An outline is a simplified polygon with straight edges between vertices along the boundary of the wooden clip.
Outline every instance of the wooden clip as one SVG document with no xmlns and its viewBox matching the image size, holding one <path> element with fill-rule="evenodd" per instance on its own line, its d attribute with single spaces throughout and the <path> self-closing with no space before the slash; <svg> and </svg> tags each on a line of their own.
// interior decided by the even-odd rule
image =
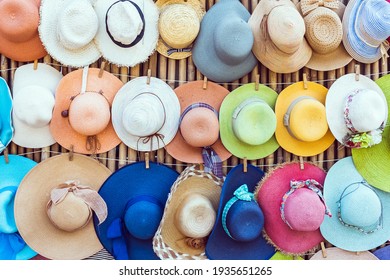
<svg viewBox="0 0 390 280">
<path fill-rule="evenodd" d="M 9 163 L 8 150 L 8 148 L 5 148 L 4 153 L 4 157 L 6 165 L 7 164 Z"/>
<path fill-rule="evenodd" d="M 146 152 L 145 155 L 145 165 L 146 169 L 149 169 L 150 167 L 150 157 L 148 152 Z"/>
<path fill-rule="evenodd" d="M 321 249 L 323 258 L 327 258 L 327 253 L 324 242 L 321 242 L 320 245 L 321 245 Z"/>
<path fill-rule="evenodd" d="M 303 157 L 300 156 L 299 158 L 300 164 L 300 169 L 303 170 L 304 168 L 304 164 Z"/>
<path fill-rule="evenodd" d="M 360 69 L 360 65 L 358 64 L 356 65 L 355 66 L 355 80 L 358 81 L 359 81 Z"/>
<path fill-rule="evenodd" d="M 33 69 L 36 70 L 37 70 L 38 66 L 38 60 L 34 60 Z"/>
<path fill-rule="evenodd" d="M 305 90 L 308 89 L 307 78 L 307 74 L 305 73 L 303 73 L 303 85 Z"/>
<path fill-rule="evenodd" d="M 100 79 L 103 75 L 106 62 L 103 60 L 100 66 L 100 70 L 99 71 L 98 76 Z"/>
<path fill-rule="evenodd" d="M 246 173 L 247 171 L 247 158 L 245 158 L 247 157 L 243 158 L 243 172 Z"/>
<path fill-rule="evenodd" d="M 69 161 L 73 161 L 74 155 L 74 145 L 71 145 L 70 148 L 68 156 Z"/>
<path fill-rule="evenodd" d="M 356 254 L 358 257 L 360 255 L 360 251 L 357 251 Z"/>
<path fill-rule="evenodd" d="M 149 86 L 151 79 L 151 69 L 148 69 L 147 74 L 147 83 Z"/>
<path fill-rule="evenodd" d="M 203 163 L 200 163 L 199 166 L 199 170 L 203 171 L 204 170 L 204 166 Z"/>
<path fill-rule="evenodd" d="M 206 90 L 207 88 L 207 86 L 208 80 L 206 76 L 204 76 L 203 85 L 203 90 Z"/>
<path fill-rule="evenodd" d="M 258 73 L 255 78 L 255 90 L 258 91 L 259 90 L 260 76 Z"/>
</svg>

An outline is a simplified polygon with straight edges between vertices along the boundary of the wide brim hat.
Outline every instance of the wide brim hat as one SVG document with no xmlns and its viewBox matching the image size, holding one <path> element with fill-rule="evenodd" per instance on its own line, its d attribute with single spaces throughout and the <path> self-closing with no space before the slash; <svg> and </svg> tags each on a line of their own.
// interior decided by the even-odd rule
<svg viewBox="0 0 390 280">
<path fill-rule="evenodd" d="M 96 253 L 103 248 L 95 233 L 92 219 L 83 227 L 71 232 L 59 229 L 51 221 L 47 213 L 47 206 L 50 196 L 51 191 L 61 184 L 70 180 L 77 180 L 83 185 L 88 186 L 94 190 L 97 191 L 112 172 L 108 168 L 98 161 L 90 157 L 73 153 L 73 158 L 67 153 L 51 157 L 41 162 L 32 169 L 25 176 L 21 182 L 15 198 L 15 219 L 19 232 L 29 246 L 39 254 L 47 258 L 52 259 L 74 260 L 86 258 Z"/>
<path fill-rule="evenodd" d="M 231 169 L 227 175 L 222 188 L 216 221 L 213 229 L 206 244 L 206 255 L 209 259 L 222 260 L 244 260 L 242 259 L 253 260 L 258 259 L 266 260 L 270 259 L 275 253 L 274 247 L 268 243 L 266 239 L 261 234 L 256 238 L 251 241 L 243 242 L 238 241 L 228 236 L 223 227 L 222 222 L 222 216 L 224 208 L 227 203 L 234 195 L 235 190 L 241 185 L 246 184 L 249 192 L 253 192 L 255 190 L 257 183 L 261 180 L 265 173 L 260 169 L 252 165 L 247 165 L 246 171 L 243 164 L 240 164 Z M 240 225 L 236 225 L 236 227 L 240 227 Z M 262 209 L 261 205 L 258 206 Z"/>
<path fill-rule="evenodd" d="M 109 62 L 118 66 L 132 67 L 148 60 L 149 56 L 153 54 L 156 48 L 159 34 L 158 29 L 158 21 L 159 15 L 158 8 L 152 0 L 135 0 L 127 3 L 135 6 L 139 13 L 143 15 L 143 36 L 136 44 L 132 45 L 134 41 L 129 44 L 128 43 L 123 46 L 121 42 L 114 40 L 110 36 L 106 22 L 106 16 L 110 9 L 116 4 L 123 2 L 124 1 L 108 0 L 104 0 L 100 1 L 97 1 L 94 7 L 97 15 L 98 16 L 99 26 L 95 39 L 95 41 L 103 57 Z M 118 34 L 126 37 L 126 34 L 122 34 Z M 116 26 L 114 27 L 118 28 L 121 26 Z M 122 22 L 118 22 L 119 25 Z"/>
<path fill-rule="evenodd" d="M 220 113 L 220 132 L 222 143 L 234 156 L 251 160 L 258 159 L 266 157 L 276 151 L 279 147 L 279 145 L 274 134 L 268 141 L 259 145 L 250 145 L 240 140 L 234 133 L 232 120 L 235 109 L 246 100 L 253 98 L 259 98 L 268 104 L 270 108 L 274 109 L 277 97 L 278 96 L 276 92 L 270 88 L 264 85 L 259 85 L 258 91 L 256 88 L 255 83 L 251 83 L 239 87 L 228 94 L 221 104 Z"/>
<path fill-rule="evenodd" d="M 386 245 L 388 246 L 382 247 L 373 251 L 373 253 L 378 259 L 383 260 L 390 260 L 390 246 Z"/>
<path fill-rule="evenodd" d="M 333 215 L 332 217 L 325 217 L 323 222 L 320 227 L 321 232 L 323 236 L 328 242 L 337 247 L 348 251 L 359 252 L 373 249 L 383 244 L 389 239 L 390 233 L 390 216 L 386 214 L 390 212 L 390 194 L 372 186 L 372 191 L 380 202 L 380 210 L 383 214 L 380 219 L 383 219 L 381 226 L 379 222 L 377 229 L 367 233 L 360 230 L 362 228 L 356 228 L 348 224 L 343 225 L 348 221 L 342 222 L 338 216 L 338 202 L 342 197 L 343 193 L 347 187 L 355 183 L 364 182 L 364 179 L 355 167 L 351 156 L 339 160 L 330 168 L 325 179 L 324 186 L 324 197 L 330 210 Z M 353 205 L 350 204 L 350 200 L 348 200 L 349 209 L 343 211 L 354 211 L 355 216 L 357 212 L 363 209 L 352 209 Z M 372 209 L 365 209 L 364 212 L 374 215 Z M 367 223 L 367 217 L 361 217 L 361 221 Z M 359 205 L 357 203 L 363 203 L 363 201 L 355 201 L 355 207 Z M 372 207 L 379 207 L 379 205 L 374 205 L 372 200 Z M 352 190 L 348 193 L 354 193 Z M 369 197 L 366 195 L 368 201 Z M 352 198 L 356 200 L 358 198 Z"/>
<path fill-rule="evenodd" d="M 150 162 L 148 169 L 145 162 L 138 162 L 124 166 L 113 173 L 104 183 L 99 193 L 106 203 L 108 210 L 108 215 L 106 220 L 98 226 L 95 222 L 95 230 L 101 243 L 107 251 L 117 259 L 116 253 L 114 249 L 114 239 L 108 237 L 108 232 L 111 224 L 117 219 L 123 219 L 128 201 L 137 197 L 152 197 L 162 205 L 161 214 L 165 204 L 171 187 L 179 175 L 175 170 L 163 164 Z M 120 248 L 127 251 L 129 259 L 149 259 L 158 260 L 157 255 L 153 252 L 152 238 L 148 239 L 140 239 L 128 233 L 125 235 L 126 243 L 126 249 Z"/>
<path fill-rule="evenodd" d="M 201 195 L 209 200 L 213 207 L 215 212 L 217 212 L 223 181 L 219 178 L 210 173 L 200 170 L 193 165 L 186 168 L 180 175 L 172 186 L 166 202 L 163 216 L 161 222 L 153 239 L 153 246 L 154 252 L 158 255 L 160 259 L 169 259 L 198 260 L 207 259 L 205 252 L 205 246 L 201 246 L 197 247 L 191 246 L 187 243 L 187 236 L 181 232 L 175 222 L 175 214 L 181 203 L 185 198 L 195 194 Z M 205 244 L 208 236 L 205 236 Z"/>
<path fill-rule="evenodd" d="M 112 149 L 119 145 L 121 141 L 117 135 L 111 122 L 111 118 L 104 130 L 95 136 L 100 144 L 100 150 L 88 149 L 86 144 L 88 136 L 80 133 L 73 129 L 67 117 L 63 117 L 62 113 L 70 108 L 72 101 L 72 97 L 76 96 L 81 93 L 83 74 L 83 69 L 79 69 L 69 73 L 62 78 L 57 87 L 55 104 L 53 112 L 53 116 L 50 125 L 50 130 L 55 140 L 63 147 L 69 150 L 73 147 L 73 151 L 77 153 L 90 154 L 95 153 L 102 153 Z M 102 75 L 99 75 L 100 69 L 96 68 L 89 68 L 86 85 L 86 92 L 102 92 L 102 94 L 111 106 L 115 96 L 119 89 L 123 86 L 123 82 L 111 73 L 104 71 Z"/>
<path fill-rule="evenodd" d="M 132 149 L 140 151 L 151 151 L 159 149 L 170 143 L 177 133 L 179 123 L 180 111 L 180 106 L 179 101 L 173 89 L 167 83 L 160 79 L 151 77 L 148 84 L 148 77 L 137 77 L 124 84 L 119 90 L 114 99 L 112 106 L 112 121 L 115 131 L 122 142 Z M 146 93 L 152 98 L 157 98 L 159 103 L 163 107 L 161 119 L 157 120 L 162 122 L 157 131 L 150 135 L 145 135 L 141 136 L 130 133 L 124 124 L 125 120 L 124 111 L 126 110 L 126 106 L 138 97 L 145 97 Z M 140 111 L 132 113 L 133 121 L 139 121 L 139 126 L 148 124 L 153 121 L 158 121 L 151 119 L 155 116 L 155 111 L 151 112 L 147 111 L 149 109 L 145 103 L 143 108 L 139 108 L 132 107 L 134 112 L 136 108 Z M 161 140 L 159 137 L 161 134 Z"/>
<path fill-rule="evenodd" d="M 11 92 L 6 81 L 0 76 L 0 104 L 1 108 L 0 113 L 0 153 L 9 145 L 13 137 L 14 131 L 12 117 L 11 118 L 12 112 L 12 108 L 13 104 L 12 99 Z"/>
<path fill-rule="evenodd" d="M 313 179 L 322 185 L 327 174 L 323 169 L 310 162 L 305 162 L 302 169 L 299 162 L 292 162 L 282 164 L 268 171 L 256 187 L 255 198 L 262 207 L 265 217 L 265 221 L 263 233 L 267 240 L 279 251 L 288 255 L 302 255 L 317 249 L 317 247 L 324 239 L 321 234 L 319 229 L 310 231 L 300 231 L 291 229 L 282 219 L 280 209 L 283 197 L 291 189 L 290 180 L 305 181 L 309 179 Z"/>
<path fill-rule="evenodd" d="M 209 79 L 215 82 L 231 82 L 240 79 L 254 69 L 258 62 L 250 49 L 253 44 L 253 35 L 247 23 L 250 15 L 247 9 L 238 1 L 223 0 L 216 3 L 209 9 L 208 9 L 201 22 L 200 31 L 194 43 L 192 51 L 192 58 L 195 65 L 200 72 Z"/>
<path fill-rule="evenodd" d="M 47 53 L 40 39 L 38 31 L 39 20 L 40 16 L 39 12 L 41 0 L 26 0 L 20 1 L 4 0 L 0 2 L 0 53 L 13 60 L 23 62 L 33 61 L 44 57 Z"/>
<path fill-rule="evenodd" d="M 330 248 L 326 248 L 326 257 L 324 257 L 323 253 L 321 250 L 315 253 L 309 260 L 327 260 L 331 261 L 338 260 L 346 260 L 350 261 L 355 260 L 378 260 L 378 258 L 374 254 L 369 251 L 355 252 L 346 251 L 336 247 L 328 247 Z"/>
<path fill-rule="evenodd" d="M 334 137 L 329 129 L 327 131 L 322 138 L 315 141 L 301 141 L 291 135 L 286 126 L 284 126 L 284 116 L 293 101 L 302 96 L 307 96 L 315 99 L 325 105 L 326 96 L 328 91 L 326 87 L 317 83 L 311 82 L 306 83 L 307 88 L 305 89 L 305 82 L 297 82 L 287 87 L 279 93 L 275 106 L 275 112 L 277 119 L 277 125 L 275 133 L 276 138 L 280 146 L 287 151 L 298 156 L 313 156 L 321 153 L 330 147 L 334 141 Z"/>
<path fill-rule="evenodd" d="M 0 174 L 0 190 L 9 187 L 14 187 L 18 188 L 20 183 L 28 172 L 38 164 L 29 158 L 10 154 L 8 157 L 8 164 L 4 156 L 0 156 L 0 168 L 2 171 Z M 15 225 L 15 233 L 0 233 L 2 242 L 0 253 L 0 259 L 7 260 L 13 259 L 20 260 L 26 260 L 32 258 L 38 254 L 30 248 L 20 236 Z M 14 213 L 7 213 L 14 221 Z M 14 206 L 14 200 L 10 205 Z"/>
<path fill-rule="evenodd" d="M 382 140 L 379 144 L 363 149 L 352 149 L 352 158 L 356 168 L 366 181 L 377 188 L 390 193 L 390 184 L 389 186 L 390 178 L 390 163 L 388 159 L 390 155 L 390 127 L 386 126 L 382 135 Z M 386 75 L 376 80 L 376 84 L 380 87 L 385 95 L 387 101 L 387 105 L 390 109 L 390 75 Z"/>
<path fill-rule="evenodd" d="M 19 100 L 18 102 L 14 101 L 14 107 L 12 115 L 14 128 L 15 132 L 12 141 L 19 146 L 29 148 L 38 148 L 50 146 L 56 142 L 50 131 L 50 123 L 37 127 L 30 125 L 21 119 L 16 112 L 19 102 L 27 102 L 33 98 L 35 92 L 44 89 L 46 94 L 52 94 L 52 99 L 54 103 L 56 89 L 59 82 L 63 76 L 61 72 L 50 66 L 43 63 L 37 63 L 37 69 L 34 69 L 34 64 L 26 64 L 17 68 L 14 75 L 13 92 L 13 96 L 14 100 L 22 98 L 27 101 Z M 31 105 L 30 113 L 35 110 L 39 110 L 40 109 L 36 106 Z M 44 110 L 52 112 L 53 108 L 48 104 Z M 35 90 L 28 90 L 28 88 L 33 86 Z M 35 100 L 39 98 L 38 94 Z M 23 106 L 30 106 L 27 104 Z"/>
<path fill-rule="evenodd" d="M 203 81 L 192 81 L 184 84 L 174 89 L 179 101 L 181 109 L 181 114 L 190 105 L 194 103 L 200 102 L 208 104 L 218 111 L 224 98 L 228 95 L 229 91 L 221 85 L 211 82 L 207 82 L 207 88 L 203 89 Z M 202 152 L 202 148 L 189 145 L 182 136 L 179 129 L 175 136 L 169 144 L 165 146 L 166 151 L 174 158 L 183 162 L 190 163 L 203 163 Z M 231 157 L 231 153 L 224 147 L 220 138 L 210 147 L 218 154 L 218 155 L 222 161 L 223 161 Z"/>
</svg>

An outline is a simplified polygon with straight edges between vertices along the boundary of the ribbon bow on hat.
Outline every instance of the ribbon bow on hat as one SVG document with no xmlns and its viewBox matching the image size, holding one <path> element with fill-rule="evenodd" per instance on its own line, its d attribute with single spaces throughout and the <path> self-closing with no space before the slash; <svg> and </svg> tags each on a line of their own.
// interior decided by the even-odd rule
<svg viewBox="0 0 390 280">
<path fill-rule="evenodd" d="M 332 9 L 336 10 L 339 6 L 339 1 L 337 0 L 301 0 L 301 9 L 304 17 L 305 16 L 308 14 L 308 13 L 321 6 Z"/>
</svg>

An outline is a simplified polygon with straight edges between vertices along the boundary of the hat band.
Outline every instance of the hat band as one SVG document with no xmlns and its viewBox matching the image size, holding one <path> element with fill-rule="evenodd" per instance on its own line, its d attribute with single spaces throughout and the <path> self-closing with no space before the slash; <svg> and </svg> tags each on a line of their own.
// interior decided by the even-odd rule
<svg viewBox="0 0 390 280">
<path fill-rule="evenodd" d="M 312 11 L 321 6 L 334 10 L 337 10 L 339 7 L 339 1 L 337 0 L 301 0 L 301 8 L 303 15 L 304 16 L 305 16 Z"/>
<path fill-rule="evenodd" d="M 252 97 L 247 99 L 243 102 L 237 106 L 233 113 L 232 118 L 236 119 L 242 110 L 244 108 L 248 105 L 255 103 L 265 104 L 268 105 L 263 99 L 256 97 Z"/>
<path fill-rule="evenodd" d="M 174 48 L 172 47 L 162 39 L 162 38 L 160 35 L 161 42 L 168 48 L 166 52 L 168 56 L 169 56 L 175 53 L 187 52 L 191 52 L 192 50 L 192 43 L 190 46 L 183 48 Z"/>
</svg>

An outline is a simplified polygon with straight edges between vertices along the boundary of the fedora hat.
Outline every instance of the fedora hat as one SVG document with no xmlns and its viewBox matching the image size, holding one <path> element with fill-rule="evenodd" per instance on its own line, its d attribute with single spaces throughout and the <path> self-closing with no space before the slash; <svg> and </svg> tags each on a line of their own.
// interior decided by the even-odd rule
<svg viewBox="0 0 390 280">
<path fill-rule="evenodd" d="M 158 23 L 159 37 L 156 50 L 162 55 L 168 58 L 175 59 L 183 59 L 192 55 L 192 45 L 200 30 L 200 23 L 205 13 L 204 2 L 203 0 L 158 0 L 155 2 L 159 10 L 159 19 Z"/>
<path fill-rule="evenodd" d="M 76 260 L 85 258 L 97 252 L 103 248 L 95 233 L 92 219 L 93 215 L 103 222 L 107 214 L 107 208 L 104 202 L 97 192 L 103 183 L 111 173 L 109 169 L 97 160 L 84 155 L 74 154 L 72 160 L 67 153 L 51 157 L 41 162 L 29 171 L 20 183 L 15 199 L 15 221 L 21 235 L 29 246 L 35 251 L 46 258 L 57 260 Z"/>
<path fill-rule="evenodd" d="M 115 131 L 124 144 L 133 149 L 139 151 L 152 151 L 162 148 L 172 140 L 176 134 L 178 128 L 180 113 L 180 106 L 179 101 L 174 91 L 167 83 L 160 79 L 151 77 L 148 84 L 148 77 L 137 77 L 127 82 L 120 88 L 113 101 L 112 106 L 112 121 Z"/>
<path fill-rule="evenodd" d="M 63 76 L 61 72 L 50 66 L 42 63 L 38 63 L 37 67 L 34 71 L 34 65 L 30 63 L 18 67 L 15 72 L 13 86 L 13 109 L 12 114 L 14 130 L 15 130 L 12 141 L 17 145 L 28 148 L 40 148 L 50 146 L 56 142 L 50 131 L 50 123 L 55 102 L 55 92 L 58 84 Z"/>
<path fill-rule="evenodd" d="M 0 153 L 4 151 L 11 141 L 13 137 L 14 130 L 11 115 L 13 103 L 10 90 L 6 81 L 0 76 Z"/>
<path fill-rule="evenodd" d="M 96 0 L 41 0 L 40 13 L 40 23 L 38 29 L 41 40 L 45 48 L 52 58 L 64 65 L 74 67 L 82 67 L 90 64 L 98 60 L 101 55 L 94 41 L 98 28 L 98 19 L 93 6 Z"/>
<path fill-rule="evenodd" d="M 373 253 L 378 259 L 383 260 L 390 260 L 390 246 L 386 245 L 388 246 L 382 247 L 373 251 Z"/>
<path fill-rule="evenodd" d="M 386 98 L 381 88 L 372 80 L 366 76 L 360 75 L 357 81 L 354 74 L 346 74 L 336 80 L 329 89 L 326 98 L 326 115 L 329 127 L 332 133 L 338 141 L 347 147 L 352 148 L 366 148 L 377 144 L 382 141 L 382 133 L 387 122 L 388 112 L 388 108 Z"/>
<path fill-rule="evenodd" d="M 13 60 L 22 62 L 33 61 L 44 57 L 47 53 L 40 39 L 38 31 L 38 27 L 40 19 L 40 0 L 21 0 L 17 1 L 11 0 L 2 0 L 0 3 L 0 53 Z"/>
<path fill-rule="evenodd" d="M 221 105 L 220 112 L 220 134 L 223 145 L 236 157 L 252 160 L 266 157 L 276 151 L 279 146 L 274 135 L 276 128 L 276 117 L 274 109 L 278 94 L 270 88 L 264 85 L 260 85 L 257 91 L 254 83 L 250 83 L 239 87 L 235 89 L 226 96 Z"/>
<path fill-rule="evenodd" d="M 269 242 L 279 251 L 288 255 L 301 255 L 315 250 L 320 243 L 324 240 L 320 232 L 320 226 L 324 219 L 324 216 L 334 214 L 329 212 L 322 194 L 322 187 L 326 174 L 324 170 L 317 166 L 309 162 L 304 163 L 303 169 L 300 168 L 300 163 L 295 162 L 281 164 L 267 172 L 258 185 L 255 192 L 255 198 L 261 206 L 263 210 L 265 222 L 264 227 L 264 235 Z"/>
<path fill-rule="evenodd" d="M 160 259 L 181 259 L 188 260 L 192 259 L 196 260 L 207 259 L 205 252 L 205 247 L 209 235 L 215 223 L 216 215 L 218 207 L 223 180 L 198 168 L 197 166 L 191 165 L 184 170 L 176 180 L 171 188 L 165 207 L 163 216 L 159 226 L 153 239 L 153 250 Z"/>
<path fill-rule="evenodd" d="M 147 60 L 150 55 L 155 51 L 159 35 L 158 28 L 158 23 L 159 13 L 156 4 L 151 0 L 98 0 L 94 6 L 98 17 L 99 27 L 95 39 L 95 41 L 103 57 L 111 63 L 121 66 L 132 67 Z M 125 22 L 129 24 L 122 24 Z"/>
<path fill-rule="evenodd" d="M 206 255 L 209 259 L 222 260 L 252 260 L 256 259 L 269 260 L 275 253 L 275 249 L 262 235 L 263 226 L 265 222 L 265 217 L 261 206 L 255 201 L 253 193 L 257 184 L 265 174 L 262 170 L 252 165 L 248 164 L 245 172 L 243 164 L 239 164 L 230 170 L 226 177 L 222 187 L 216 221 L 206 245 Z"/>
<path fill-rule="evenodd" d="M 329 247 L 331 248 L 326 248 L 326 257 L 324 257 L 322 252 L 321 250 L 315 253 L 309 260 L 331 260 L 329 261 L 336 260 L 378 260 L 378 258 L 374 254 L 369 251 L 365 251 L 357 253 L 344 250 L 341 249 L 336 247 Z"/>
<path fill-rule="evenodd" d="M 252 54 L 252 48 L 254 40 L 248 21 L 250 14 L 240 1 L 225 0 L 221 0 L 210 7 L 204 16 L 200 25 L 200 31 L 194 43 L 192 51 L 192 58 L 195 65 L 200 72 L 209 79 L 215 82 L 230 82 L 241 78 L 253 70 L 257 63 L 256 57 Z"/>
<path fill-rule="evenodd" d="M 104 71 L 102 75 L 99 75 L 100 69 L 84 67 L 85 68 L 73 71 L 64 76 L 59 83 L 56 92 L 56 97 L 52 120 L 50 124 L 50 130 L 55 140 L 63 147 L 69 150 L 73 148 L 74 152 L 86 154 L 93 154 L 106 152 L 116 147 L 120 142 L 111 122 L 111 106 L 115 96 L 119 89 L 123 86 L 123 82 L 111 73 Z"/>
<path fill-rule="evenodd" d="M 152 239 L 160 223 L 163 213 L 165 204 L 171 187 L 179 175 L 175 170 L 163 164 L 150 162 L 148 169 L 143 161 L 127 165 L 115 171 L 104 183 L 99 192 L 107 204 L 108 210 L 107 220 L 99 225 L 95 222 L 95 231 L 104 247 L 116 260 L 157 260 L 158 258 L 153 249 Z"/>
<path fill-rule="evenodd" d="M 0 260 L 26 260 L 32 258 L 38 254 L 30 248 L 19 234 L 15 221 L 14 212 L 14 202 L 16 193 L 20 183 L 24 177 L 31 169 L 38 164 L 34 161 L 25 157 L 9 154 L 7 163 L 4 156 L 0 156 L 0 218 Z"/>
<path fill-rule="evenodd" d="M 328 89 L 322 85 L 314 82 L 306 82 L 306 90 L 304 82 L 297 82 L 288 86 L 280 92 L 276 101 L 275 108 L 277 123 L 275 135 L 278 142 L 283 149 L 298 156 L 313 156 L 321 153 L 330 147 L 334 141 L 334 137 L 328 127 L 326 116 L 325 101 Z"/>
<path fill-rule="evenodd" d="M 390 215 L 388 215 L 390 208 L 390 194 L 378 189 L 373 185 L 368 184 L 355 167 L 351 155 L 337 161 L 329 170 L 325 179 L 324 186 L 324 197 L 333 215 L 332 217 L 326 217 L 320 227 L 321 232 L 324 238 L 330 243 L 336 247 L 349 251 L 364 251 L 373 249 L 383 244 L 389 239 L 390 233 Z"/>
<path fill-rule="evenodd" d="M 219 84 L 212 82 L 207 82 L 207 87 L 203 88 L 203 81 L 193 81 L 181 85 L 174 90 L 179 100 L 181 115 L 179 121 L 179 129 L 175 136 L 169 144 L 165 146 L 166 151 L 177 160 L 188 163 L 204 163 L 206 171 L 210 171 L 219 177 L 223 176 L 221 168 L 223 161 L 229 158 L 231 154 L 223 145 L 219 135 L 219 109 L 224 98 L 228 95 L 229 91 Z"/>
<path fill-rule="evenodd" d="M 390 35 L 390 21 L 388 15 L 390 12 L 390 5 L 382 0 L 350 0 L 346 6 L 346 7 L 343 19 L 343 43 L 347 51 L 353 58 L 359 62 L 369 64 L 377 61 L 382 57 L 384 58 L 383 62 L 384 64 L 388 56 L 387 51 L 389 48 L 389 44 L 386 40 Z"/>
<path fill-rule="evenodd" d="M 291 0 L 261 0 L 256 6 L 249 20 L 249 24 L 254 35 L 254 42 L 252 51 L 262 65 L 274 72 L 281 73 L 288 73 L 297 71 L 306 65 L 312 54 L 312 50 L 304 37 L 306 28 L 305 23 L 297 8 Z"/>
</svg>

